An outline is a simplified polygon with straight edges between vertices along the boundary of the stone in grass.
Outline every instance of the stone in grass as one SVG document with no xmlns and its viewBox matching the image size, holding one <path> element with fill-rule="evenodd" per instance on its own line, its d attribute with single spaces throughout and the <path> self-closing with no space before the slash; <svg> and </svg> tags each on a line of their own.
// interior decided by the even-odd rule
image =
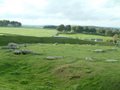
<svg viewBox="0 0 120 90">
<path fill-rule="evenodd" d="M 24 55 L 28 54 L 32 54 L 33 52 L 29 50 L 21 50 L 21 53 Z"/>
<path fill-rule="evenodd" d="M 12 52 L 16 55 L 20 55 L 21 54 L 25 55 L 28 54 L 32 54 L 32 51 L 26 50 L 15 50 Z"/>
<path fill-rule="evenodd" d="M 19 45 L 15 43 L 8 43 L 7 47 L 9 48 L 7 49 L 18 49 L 19 47 Z"/>
<path fill-rule="evenodd" d="M 97 53 L 102 53 L 106 51 L 102 49 L 95 49 L 97 50 L 92 50 Z"/>
<path fill-rule="evenodd" d="M 63 59 L 63 56 L 47 56 L 46 59 L 49 60 L 54 60 L 59 59 Z"/>
<path fill-rule="evenodd" d="M 91 57 L 85 57 L 85 60 L 89 61 L 93 61 L 93 58 Z"/>
<path fill-rule="evenodd" d="M 105 61 L 109 62 L 118 62 L 118 60 L 112 59 L 109 59 Z"/>
<path fill-rule="evenodd" d="M 54 43 L 53 45 L 58 45 L 58 43 Z"/>
<path fill-rule="evenodd" d="M 12 52 L 16 55 L 18 55 L 22 54 L 21 50 L 15 50 Z"/>
<path fill-rule="evenodd" d="M 16 49 L 19 49 L 20 48 L 18 44 L 14 43 L 8 43 L 8 45 L 6 46 L 2 46 L 1 49 L 14 49 L 12 50 Z"/>
</svg>

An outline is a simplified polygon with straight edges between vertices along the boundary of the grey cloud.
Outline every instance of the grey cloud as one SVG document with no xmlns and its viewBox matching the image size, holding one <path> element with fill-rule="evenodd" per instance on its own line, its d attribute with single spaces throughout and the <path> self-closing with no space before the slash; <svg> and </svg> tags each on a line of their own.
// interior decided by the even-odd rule
<svg viewBox="0 0 120 90">
<path fill-rule="evenodd" d="M 110 4 L 108 2 L 107 4 L 106 7 L 104 7 L 106 10 L 107 11 L 103 13 L 103 12 L 98 10 L 98 11 L 93 9 L 90 7 L 88 7 L 88 5 L 87 0 L 86 1 L 84 0 L 68 0 L 70 1 L 61 0 L 57 1 L 59 0 L 51 0 L 51 1 L 46 11 L 46 13 L 54 14 L 58 13 L 62 13 L 63 14 L 65 18 L 67 18 L 71 20 L 87 20 L 85 21 L 89 20 L 93 20 L 91 21 L 98 20 L 104 20 L 102 19 L 107 20 L 114 18 L 112 17 L 117 18 L 108 13 L 107 8 L 108 8 L 110 7 L 107 7 L 107 5 L 110 6 L 108 5 L 112 6 L 115 6 L 115 2 L 112 1 L 114 0 L 109 0 Z"/>
<path fill-rule="evenodd" d="M 120 1 L 118 0 L 108 0 L 108 3 L 107 3 L 103 6 L 97 9 L 94 7 L 92 8 L 89 4 L 89 2 L 92 0 L 45 0 L 48 1 L 48 5 L 43 9 L 42 9 L 38 6 L 34 6 L 34 4 L 29 4 L 29 2 L 24 4 L 23 6 L 25 10 L 21 13 L 5 13 L 2 15 L 1 13 L 0 16 L 2 18 L 21 18 L 26 24 L 27 20 L 33 20 L 35 21 L 39 20 L 43 20 L 43 23 L 61 24 L 61 22 L 65 23 L 65 24 L 69 23 L 74 24 L 90 24 L 94 25 L 98 24 L 103 25 L 107 23 L 113 24 L 112 23 L 112 22 L 115 23 L 120 22 Z M 0 4 L 1 4 L 1 0 L 0 0 Z M 29 21 L 27 22 L 30 23 Z M 40 3 L 39 5 L 41 5 Z M 114 23 L 113 25 L 115 25 Z M 101 24 L 102 23 L 104 24 Z"/>
</svg>

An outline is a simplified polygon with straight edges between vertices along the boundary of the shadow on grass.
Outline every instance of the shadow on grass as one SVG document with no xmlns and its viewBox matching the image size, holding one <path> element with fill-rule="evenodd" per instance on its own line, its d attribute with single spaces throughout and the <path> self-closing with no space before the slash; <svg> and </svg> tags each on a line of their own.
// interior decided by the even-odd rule
<svg viewBox="0 0 120 90">
<path fill-rule="evenodd" d="M 0 35 L 0 45 L 3 46 L 1 45 L 6 45 L 11 42 L 17 43 L 21 44 L 19 43 L 43 43 L 50 44 L 48 43 L 54 44 L 52 43 L 66 44 L 90 44 L 94 45 L 95 44 L 99 44 L 97 42 L 89 41 L 82 40 L 78 39 L 69 38 L 57 37 L 40 37 L 26 36 L 16 35 L 12 34 L 14 35 L 10 34 L 2 34 L 4 35 Z"/>
</svg>

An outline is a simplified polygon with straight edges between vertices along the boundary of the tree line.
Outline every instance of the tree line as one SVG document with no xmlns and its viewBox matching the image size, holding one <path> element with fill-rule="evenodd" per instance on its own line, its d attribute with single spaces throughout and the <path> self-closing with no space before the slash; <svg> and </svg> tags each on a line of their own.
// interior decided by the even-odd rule
<svg viewBox="0 0 120 90">
<path fill-rule="evenodd" d="M 56 29 L 58 27 L 55 25 L 46 25 L 42 27 L 45 29 Z"/>
<path fill-rule="evenodd" d="M 5 20 L 0 20 L 0 27 L 21 27 L 22 25 L 22 23 L 17 21 L 13 21 Z"/>
<path fill-rule="evenodd" d="M 79 26 L 78 24 L 78 26 L 64 25 L 62 24 L 58 26 L 57 29 L 59 32 L 66 33 L 78 33 L 91 34 L 99 35 L 106 36 L 112 36 L 116 34 L 120 34 L 120 30 L 116 28 L 108 28 L 102 27 L 88 26 Z"/>
</svg>

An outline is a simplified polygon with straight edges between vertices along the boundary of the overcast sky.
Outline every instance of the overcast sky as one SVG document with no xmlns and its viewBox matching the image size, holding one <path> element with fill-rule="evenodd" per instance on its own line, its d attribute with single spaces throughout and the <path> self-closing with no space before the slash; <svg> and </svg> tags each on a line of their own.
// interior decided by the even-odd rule
<svg viewBox="0 0 120 90">
<path fill-rule="evenodd" d="M 0 0 L 0 19 L 6 19 L 19 21 L 26 25 L 37 25 L 54 24 L 56 25 L 61 24 L 72 24 L 77 25 L 75 24 L 84 25 L 90 25 L 101 26 L 116 27 L 120 27 L 120 0 Z"/>
</svg>

